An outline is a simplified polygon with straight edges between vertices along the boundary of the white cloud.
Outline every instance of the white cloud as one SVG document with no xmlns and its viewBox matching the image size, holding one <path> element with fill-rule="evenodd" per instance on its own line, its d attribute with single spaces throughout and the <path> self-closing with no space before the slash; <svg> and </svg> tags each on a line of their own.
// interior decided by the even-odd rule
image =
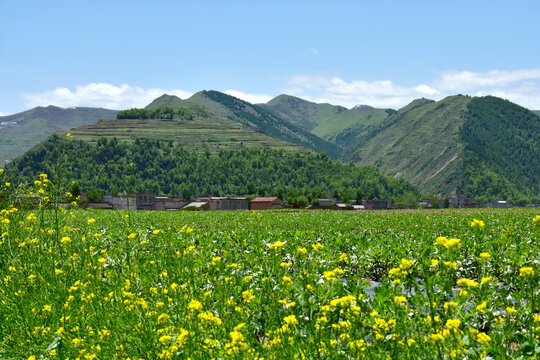
<svg viewBox="0 0 540 360">
<path fill-rule="evenodd" d="M 491 95 L 501 97 L 533 110 L 540 109 L 540 69 L 525 69 L 506 71 L 495 70 L 486 72 L 453 71 L 440 72 L 432 82 L 410 87 L 396 84 L 389 80 L 374 81 L 356 80 L 347 81 L 337 77 L 314 75 L 296 75 L 286 78 L 286 87 L 283 92 L 317 102 L 326 102 L 345 106 L 349 108 L 358 104 L 365 104 L 377 107 L 399 108 L 418 98 L 427 97 L 437 100 L 450 95 L 463 94 L 478 96 Z"/>
<path fill-rule="evenodd" d="M 229 95 L 233 96 L 253 104 L 264 103 L 270 101 L 273 97 L 269 95 L 263 94 L 250 94 L 235 90 L 226 90 L 225 93 Z"/>
<path fill-rule="evenodd" d="M 317 49 L 311 48 L 310 51 L 312 54 L 317 55 L 319 54 L 317 53 L 319 53 Z"/>
<path fill-rule="evenodd" d="M 414 99 L 428 95 L 438 94 L 438 91 L 426 85 L 420 85 L 414 88 L 407 87 L 398 85 L 389 80 L 375 81 L 355 80 L 348 82 L 338 77 L 315 76 L 305 75 L 296 75 L 291 77 L 287 81 L 288 87 L 284 92 L 291 95 L 302 97 L 315 102 L 325 102 L 342 105 L 350 108 L 359 104 L 366 104 L 371 106 L 387 108 L 387 107 L 396 108 L 402 107 Z"/>
<path fill-rule="evenodd" d="M 441 73 L 439 77 L 434 83 L 437 88 L 446 91 L 468 91 L 480 88 L 502 88 L 519 86 L 525 82 L 532 81 L 536 81 L 540 80 L 540 68 L 535 69 L 523 69 L 507 71 L 503 71 L 495 70 L 482 73 L 478 73 L 467 71 L 446 71 Z"/>
<path fill-rule="evenodd" d="M 165 90 L 158 88 L 145 89 L 125 84 L 118 86 L 105 83 L 91 83 L 86 85 L 77 86 L 74 91 L 67 88 L 59 87 L 53 90 L 39 93 L 35 93 L 21 94 L 26 107 L 30 107 L 54 105 L 62 107 L 82 106 L 97 107 L 102 107 L 112 109 L 123 109 L 135 107 L 143 107 L 147 105 L 156 98 L 166 93 L 170 95 L 175 95 L 183 99 L 192 95 L 193 93 L 178 89 Z"/>
<path fill-rule="evenodd" d="M 414 88 L 417 92 L 429 95 L 432 95 L 439 94 L 439 92 L 438 90 L 428 86 L 428 85 L 423 84 Z"/>
</svg>

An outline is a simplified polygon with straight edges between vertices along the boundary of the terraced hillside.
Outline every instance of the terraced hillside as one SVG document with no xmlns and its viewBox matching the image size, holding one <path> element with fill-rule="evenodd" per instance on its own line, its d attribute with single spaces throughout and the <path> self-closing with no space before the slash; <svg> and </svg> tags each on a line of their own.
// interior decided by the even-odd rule
<svg viewBox="0 0 540 360">
<path fill-rule="evenodd" d="M 111 138 L 115 137 L 120 141 L 131 142 L 138 138 L 147 138 L 170 141 L 187 149 L 201 152 L 207 149 L 212 153 L 216 153 L 223 149 L 236 149 L 265 147 L 289 150 L 302 150 L 301 146 L 257 132 L 233 120 L 223 117 L 210 115 L 203 110 L 194 111 L 195 115 L 192 120 L 177 118 L 171 120 L 161 119 L 127 119 L 107 121 L 102 123 L 68 130 L 75 138 L 95 145 L 101 137 Z M 62 131 L 58 134 L 65 135 L 68 131 Z"/>
</svg>

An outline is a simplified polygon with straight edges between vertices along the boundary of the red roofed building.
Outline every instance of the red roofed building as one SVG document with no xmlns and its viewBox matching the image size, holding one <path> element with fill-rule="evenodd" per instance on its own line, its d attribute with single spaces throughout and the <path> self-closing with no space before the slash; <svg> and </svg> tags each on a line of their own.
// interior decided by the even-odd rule
<svg viewBox="0 0 540 360">
<path fill-rule="evenodd" d="M 251 209 L 254 210 L 260 210 L 281 209 L 283 204 L 283 203 L 279 198 L 275 197 L 261 197 L 251 200 Z"/>
</svg>

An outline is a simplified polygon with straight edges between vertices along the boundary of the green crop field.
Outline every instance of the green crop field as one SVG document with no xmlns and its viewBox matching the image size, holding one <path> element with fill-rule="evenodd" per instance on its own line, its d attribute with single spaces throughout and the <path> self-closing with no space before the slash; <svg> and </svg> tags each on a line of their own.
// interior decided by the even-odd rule
<svg viewBox="0 0 540 360">
<path fill-rule="evenodd" d="M 496 211 L 382 212 L 315 212 L 306 211 L 170 212 L 65 210 L 48 204 L 60 195 L 44 175 L 29 189 L 1 182 L 3 208 L 0 213 L 0 359 L 437 359 L 492 359 L 537 357 L 540 350 L 540 264 L 540 211 L 531 209 Z M 9 198 L 25 199 L 20 193 L 34 194 L 34 207 L 10 204 Z"/>
</svg>

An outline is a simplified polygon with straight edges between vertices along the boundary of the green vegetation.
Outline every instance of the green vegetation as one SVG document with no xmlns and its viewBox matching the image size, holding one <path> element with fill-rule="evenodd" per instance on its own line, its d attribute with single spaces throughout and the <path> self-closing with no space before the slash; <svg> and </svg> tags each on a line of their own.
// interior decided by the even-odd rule
<svg viewBox="0 0 540 360">
<path fill-rule="evenodd" d="M 341 106 L 314 103 L 295 97 L 287 95 L 279 95 L 266 104 L 259 105 L 275 114 L 299 127 L 303 128 L 322 138 L 334 143 L 339 147 L 346 148 L 348 144 L 335 142 L 334 135 L 339 132 L 352 127 L 357 127 L 368 128 L 379 123 L 384 120 L 387 116 L 396 111 L 389 109 L 377 109 L 367 106 L 359 106 L 349 110 Z"/>
<path fill-rule="evenodd" d="M 391 114 L 396 112 L 390 109 L 365 109 L 353 110 L 355 109 L 341 112 L 334 116 L 324 119 L 312 132 L 316 135 L 334 143 L 339 146 L 342 145 L 345 149 L 348 144 L 340 144 L 335 142 L 336 135 L 345 130 L 353 127 L 356 129 L 362 128 L 366 130 L 377 125 L 387 118 Z"/>
<path fill-rule="evenodd" d="M 319 104 L 307 101 L 303 99 L 288 95 L 279 95 L 271 100 L 266 104 L 260 104 L 260 106 L 268 110 L 295 125 L 312 132 L 316 127 L 327 119 L 328 119 L 348 110 L 341 106 L 337 106 L 329 104 Z"/>
<path fill-rule="evenodd" d="M 390 116 L 378 125 L 367 130 L 363 128 L 352 129 L 337 136 L 337 140 L 350 145 L 345 155 L 345 159 L 353 161 L 358 164 L 375 166 L 388 175 L 401 177 L 409 181 L 427 193 L 438 193 L 444 195 L 449 195 L 455 192 L 461 175 L 461 155 L 463 147 L 458 138 L 459 129 L 467 111 L 467 105 L 471 98 L 463 96 L 452 96 L 437 102 L 424 99 L 417 100 Z"/>
<path fill-rule="evenodd" d="M 5 166 L 6 161 L 11 161 L 42 141 L 58 130 L 67 129 L 96 123 L 100 118 L 109 119 L 114 119 L 118 111 L 96 108 L 73 108 L 65 109 L 53 106 L 47 107 L 40 107 L 13 115 L 0 117 L 0 123 L 5 123 L 5 125 L 0 125 L 0 169 Z"/>
<path fill-rule="evenodd" d="M 332 160 L 325 154 L 290 152 L 282 150 L 260 149 L 222 150 L 213 156 L 208 150 L 201 153 L 189 151 L 172 143 L 148 139 L 137 139 L 129 144 L 115 139 L 100 138 L 95 146 L 82 141 L 53 136 L 48 141 L 28 152 L 7 167 L 6 175 L 13 183 L 28 182 L 42 172 L 50 174 L 52 179 L 62 178 L 71 181 L 76 181 L 83 191 L 99 188 L 110 194 L 114 188 L 129 192 L 150 192 L 175 195 L 189 198 L 198 194 L 221 195 L 246 194 L 248 183 L 255 185 L 259 196 L 284 194 L 293 191 L 308 198 L 332 196 L 341 197 L 348 193 L 354 193 L 358 190 L 365 194 L 373 193 L 375 198 L 393 200 L 405 192 L 419 193 L 412 186 L 403 180 L 390 178 L 371 167 L 358 167 Z"/>
<path fill-rule="evenodd" d="M 40 207 L 29 211 L 10 207 L 0 211 L 0 320 L 0 357 L 10 359 L 149 359 L 292 359 L 296 358 L 341 359 L 435 359 L 468 358 L 521 359 L 538 356 L 540 346 L 538 288 L 540 273 L 540 216 L 538 211 L 393 213 L 385 212 L 350 213 L 297 211 L 175 212 L 99 211 L 66 210 L 47 206 L 57 186 L 42 175 L 31 188 L 7 187 L 1 178 L 0 194 L 38 194 Z"/>
<path fill-rule="evenodd" d="M 505 100 L 488 96 L 489 97 L 473 98 L 468 105 L 469 113 L 460 131 L 460 135 L 465 145 L 465 155 L 464 160 L 465 174 L 462 187 L 458 190 L 481 201 L 500 199 L 514 199 L 540 197 L 540 122 L 538 117 L 528 110 Z"/>
<path fill-rule="evenodd" d="M 160 107 L 162 108 L 150 109 L 142 109 L 134 108 L 127 110 L 119 111 L 117 114 L 117 119 L 167 119 L 172 120 L 175 116 L 183 119 L 192 120 L 194 116 L 194 112 L 189 109 L 184 107 L 177 108 L 179 109 L 175 111 L 172 107 Z"/>
</svg>

